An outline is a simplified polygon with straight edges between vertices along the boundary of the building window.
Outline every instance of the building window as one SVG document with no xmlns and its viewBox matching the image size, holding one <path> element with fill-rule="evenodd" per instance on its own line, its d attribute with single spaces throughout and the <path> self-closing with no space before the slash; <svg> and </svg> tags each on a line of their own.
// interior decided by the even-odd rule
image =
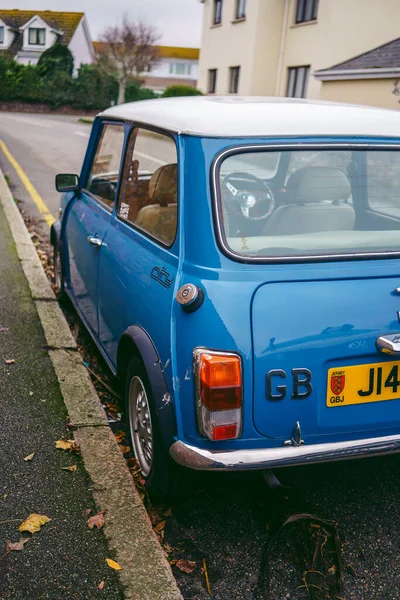
<svg viewBox="0 0 400 600">
<path fill-rule="evenodd" d="M 0 28 L 0 44 L 3 44 L 4 42 L 4 28 L 2 25 Z"/>
<path fill-rule="evenodd" d="M 239 65 L 234 67 L 230 67 L 230 78 L 229 93 L 238 93 L 239 83 L 240 69 Z"/>
<path fill-rule="evenodd" d="M 296 23 L 301 23 L 311 21 L 317 19 L 318 0 L 297 0 L 296 17 Z"/>
<path fill-rule="evenodd" d="M 217 71 L 217 69 L 209 69 L 208 72 L 208 93 L 213 95 L 216 91 Z"/>
<path fill-rule="evenodd" d="M 286 96 L 289 97 L 302 98 L 306 97 L 309 71 L 310 67 L 308 66 L 302 66 L 300 67 L 290 67 L 288 70 L 288 80 Z"/>
<path fill-rule="evenodd" d="M 246 0 L 236 0 L 236 19 L 244 19 L 246 16 Z"/>
<path fill-rule="evenodd" d="M 171 74 L 184 76 L 187 75 L 191 75 L 191 64 L 181 63 L 170 63 L 169 66 L 169 73 Z"/>
<path fill-rule="evenodd" d="M 32 45 L 45 45 L 45 36 L 46 30 L 43 28 L 29 28 L 29 44 Z"/>
<path fill-rule="evenodd" d="M 216 25 L 221 24 L 222 20 L 222 6 L 223 0 L 214 0 L 213 9 L 213 24 Z"/>
</svg>

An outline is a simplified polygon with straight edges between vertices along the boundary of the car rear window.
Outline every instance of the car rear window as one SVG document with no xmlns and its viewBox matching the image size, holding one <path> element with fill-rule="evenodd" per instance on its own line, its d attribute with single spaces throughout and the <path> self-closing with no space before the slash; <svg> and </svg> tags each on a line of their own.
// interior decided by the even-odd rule
<svg viewBox="0 0 400 600">
<path fill-rule="evenodd" d="M 231 254 L 252 259 L 316 257 L 400 252 L 400 150 L 381 147 L 376 149 L 298 149 L 247 151 L 239 151 L 228 156 L 217 166 L 216 179 L 220 235 L 223 246 Z"/>
</svg>

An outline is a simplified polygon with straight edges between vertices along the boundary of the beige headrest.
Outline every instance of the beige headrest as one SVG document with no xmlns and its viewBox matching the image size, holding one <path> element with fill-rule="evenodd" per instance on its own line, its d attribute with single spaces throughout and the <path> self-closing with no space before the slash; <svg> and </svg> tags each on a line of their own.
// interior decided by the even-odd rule
<svg viewBox="0 0 400 600">
<path fill-rule="evenodd" d="M 345 201 L 349 198 L 351 191 L 350 183 L 346 175 L 339 168 L 322 167 L 304 167 L 294 172 L 289 178 L 286 188 L 288 194 L 287 203 L 310 203 L 329 200 L 332 201 Z"/>
<path fill-rule="evenodd" d="M 150 180 L 149 185 L 149 197 L 152 203 L 162 206 L 166 206 L 177 203 L 177 163 L 167 164 L 160 167 L 155 171 Z"/>
</svg>

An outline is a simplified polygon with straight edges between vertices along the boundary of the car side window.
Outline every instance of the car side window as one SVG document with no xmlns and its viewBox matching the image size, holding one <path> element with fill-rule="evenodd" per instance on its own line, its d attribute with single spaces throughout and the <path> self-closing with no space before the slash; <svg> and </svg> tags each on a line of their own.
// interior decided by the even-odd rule
<svg viewBox="0 0 400 600">
<path fill-rule="evenodd" d="M 164 244 L 171 246 L 175 238 L 177 229 L 177 205 L 178 201 L 177 186 L 177 152 L 174 140 L 169 136 L 141 128 L 136 128 L 131 132 L 123 172 L 117 212 L 119 218 L 137 227 Z"/>
<path fill-rule="evenodd" d="M 113 208 L 119 176 L 124 139 L 124 128 L 122 124 L 104 124 L 95 155 L 87 182 L 86 189 L 98 199 L 112 209 Z"/>
</svg>

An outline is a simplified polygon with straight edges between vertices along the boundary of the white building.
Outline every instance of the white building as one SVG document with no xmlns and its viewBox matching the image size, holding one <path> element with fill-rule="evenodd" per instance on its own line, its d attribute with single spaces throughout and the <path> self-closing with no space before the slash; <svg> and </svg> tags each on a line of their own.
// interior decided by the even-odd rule
<svg viewBox="0 0 400 600">
<path fill-rule="evenodd" d="M 159 59 L 153 66 L 150 71 L 143 74 L 143 85 L 157 93 L 161 93 L 168 87 L 172 85 L 183 85 L 196 88 L 198 78 L 199 48 L 192 48 L 165 46 L 157 46 Z M 94 42 L 94 47 L 97 54 L 104 52 L 106 44 L 103 42 Z"/>
<path fill-rule="evenodd" d="M 199 72 L 199 88 L 203 93 L 302 97 L 350 102 L 359 102 L 399 109 L 399 88 L 400 57 L 397 44 L 387 44 L 399 37 L 400 1 L 396 0 L 204 0 L 204 17 Z M 373 82 L 373 77 L 382 79 L 383 83 L 379 85 Z M 383 67 L 372 72 L 367 67 Z M 394 78 L 394 68 L 399 70 Z"/>
<path fill-rule="evenodd" d="M 95 57 L 94 50 L 84 13 L 43 11 L 7 10 L 0 9 L 0 56 L 5 55 L 23 64 L 36 65 L 42 53 L 56 43 L 61 43 L 69 48 L 74 58 L 75 73 L 83 63 L 92 63 Z"/>
<path fill-rule="evenodd" d="M 189 48 L 165 46 L 159 46 L 160 59 L 152 68 L 145 78 L 144 85 L 156 92 L 162 92 L 167 87 L 174 85 L 184 85 L 196 88 L 198 78 L 199 48 Z"/>
</svg>

